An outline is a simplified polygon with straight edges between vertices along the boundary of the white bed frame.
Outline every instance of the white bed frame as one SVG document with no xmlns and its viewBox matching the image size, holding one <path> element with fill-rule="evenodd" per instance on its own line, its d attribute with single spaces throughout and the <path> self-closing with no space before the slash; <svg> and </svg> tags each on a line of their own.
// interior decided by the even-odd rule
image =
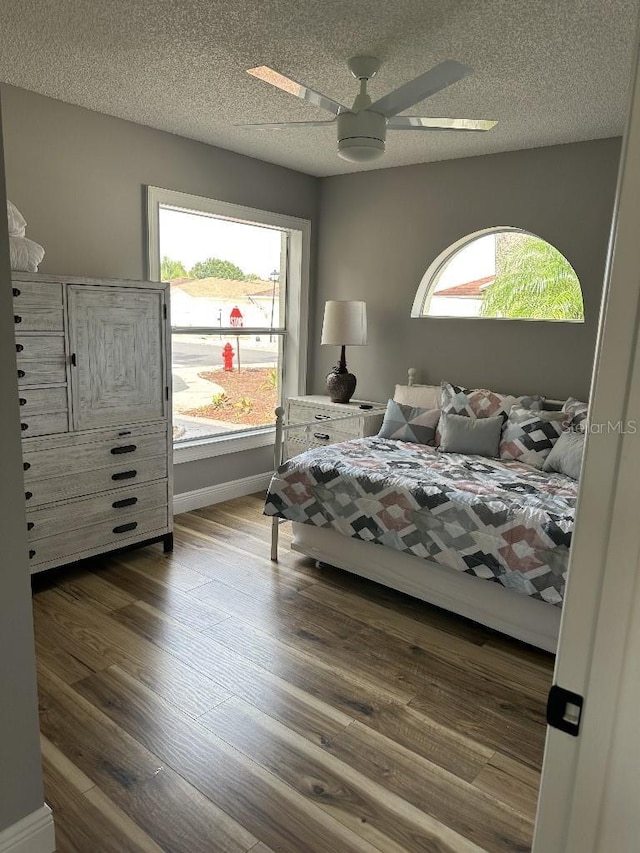
<svg viewBox="0 0 640 853">
<path fill-rule="evenodd" d="M 292 522 L 293 534 L 292 549 L 318 561 L 350 572 L 445 609 L 544 650 L 556 653 L 561 613 L 560 608 L 468 574 L 445 567 L 437 563 L 379 545 L 346 537 L 330 529 Z M 287 425 L 283 421 L 284 410 L 278 407 L 276 415 L 275 469 L 279 467 L 282 460 L 284 432 L 290 428 L 315 428 L 317 423 Z M 284 520 L 273 517 L 272 523 L 271 560 L 278 561 L 278 526 Z M 379 410 L 360 411 L 333 420 L 382 414 Z M 414 385 L 416 372 L 410 368 L 408 385 Z M 561 401 L 548 401 L 554 408 Z"/>
</svg>

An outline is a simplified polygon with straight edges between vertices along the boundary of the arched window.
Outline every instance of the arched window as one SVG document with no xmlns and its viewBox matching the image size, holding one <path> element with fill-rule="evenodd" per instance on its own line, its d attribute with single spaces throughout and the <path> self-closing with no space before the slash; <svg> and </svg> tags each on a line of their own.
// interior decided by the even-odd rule
<svg viewBox="0 0 640 853">
<path fill-rule="evenodd" d="M 580 283 L 572 266 L 558 250 L 546 241 L 526 231 L 511 227 L 492 227 L 466 236 L 442 252 L 428 268 L 418 288 L 411 313 L 411 317 L 443 317 L 517 319 L 574 322 L 584 322 L 584 308 Z"/>
</svg>

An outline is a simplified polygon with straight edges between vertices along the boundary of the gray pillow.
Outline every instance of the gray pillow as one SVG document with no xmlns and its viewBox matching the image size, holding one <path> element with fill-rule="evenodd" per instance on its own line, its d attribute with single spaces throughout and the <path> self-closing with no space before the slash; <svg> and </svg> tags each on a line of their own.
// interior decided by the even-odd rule
<svg viewBox="0 0 640 853">
<path fill-rule="evenodd" d="M 561 473 L 575 480 L 579 479 L 585 439 L 585 433 L 579 430 L 570 429 L 563 432 L 558 439 L 545 461 L 543 467 L 543 471 Z"/>
<path fill-rule="evenodd" d="M 490 457 L 497 457 L 499 452 L 499 446 L 503 421 L 502 415 L 491 417 L 476 418 L 459 415 L 442 413 L 439 428 L 441 435 L 440 450 L 449 453 L 473 454 Z"/>
<path fill-rule="evenodd" d="M 435 437 L 436 429 L 440 415 L 440 409 L 427 409 L 401 404 L 389 399 L 382 425 L 378 433 L 379 437 L 433 446 Z"/>
</svg>

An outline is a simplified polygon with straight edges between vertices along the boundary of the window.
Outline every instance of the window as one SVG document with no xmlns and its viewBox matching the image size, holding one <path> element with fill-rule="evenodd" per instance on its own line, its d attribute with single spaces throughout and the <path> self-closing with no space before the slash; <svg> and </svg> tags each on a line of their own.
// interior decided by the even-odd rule
<svg viewBox="0 0 640 853">
<path fill-rule="evenodd" d="M 515 228 L 489 228 L 469 235 L 448 248 L 429 267 L 418 288 L 411 316 L 514 319 L 584 322 L 584 310 L 581 287 L 577 276 L 568 260 L 552 245 L 531 233 Z"/>
<path fill-rule="evenodd" d="M 310 222 L 153 187 L 148 187 L 149 278 L 170 281 L 171 304 L 174 443 L 177 459 L 196 458 L 271 443 L 275 409 L 285 397 L 303 392 L 306 366 L 307 295 Z"/>
</svg>

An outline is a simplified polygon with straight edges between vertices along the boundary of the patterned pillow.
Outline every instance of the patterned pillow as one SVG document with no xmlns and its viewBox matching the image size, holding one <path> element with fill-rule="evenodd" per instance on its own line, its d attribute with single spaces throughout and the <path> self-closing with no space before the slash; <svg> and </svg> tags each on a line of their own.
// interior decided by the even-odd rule
<svg viewBox="0 0 640 853">
<path fill-rule="evenodd" d="M 586 428 L 588 420 L 588 403 L 582 402 L 570 396 L 563 405 L 562 411 L 567 413 L 571 416 L 570 421 L 570 427 L 577 431 L 584 432 Z"/>
<path fill-rule="evenodd" d="M 381 428 L 378 434 L 379 437 L 433 446 L 436 430 L 440 415 L 439 409 L 430 410 L 401 404 L 389 399 Z"/>
<path fill-rule="evenodd" d="M 556 442 L 569 423 L 569 415 L 565 412 L 533 410 L 514 403 L 502 433 L 500 448 L 500 458 L 506 460 L 517 460 L 537 468 L 542 468 L 546 458 L 553 448 Z"/>
<path fill-rule="evenodd" d="M 442 412 L 446 414 L 454 414 L 477 418 L 482 417 L 491 417 L 500 415 L 506 420 L 513 405 L 517 403 L 531 410 L 541 410 L 545 398 L 539 395 L 515 396 L 502 394 L 485 389 L 475 389 L 471 390 L 442 381 L 441 386 L 441 404 Z"/>
</svg>

